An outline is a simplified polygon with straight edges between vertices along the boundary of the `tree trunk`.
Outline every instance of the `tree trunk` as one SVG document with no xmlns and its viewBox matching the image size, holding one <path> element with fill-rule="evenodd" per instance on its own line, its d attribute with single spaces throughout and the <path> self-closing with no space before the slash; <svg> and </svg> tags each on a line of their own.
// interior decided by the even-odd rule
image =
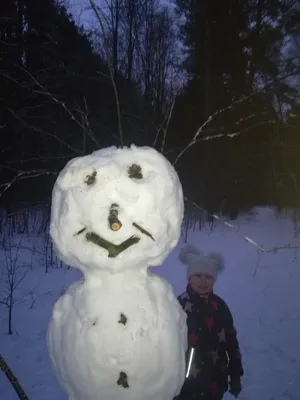
<svg viewBox="0 0 300 400">
<path fill-rule="evenodd" d="M 211 75 L 210 71 L 211 67 L 211 57 L 210 53 L 211 39 L 211 18 L 210 7 L 207 0 L 204 2 L 205 12 L 204 10 L 205 20 L 205 33 L 204 56 L 204 64 L 205 62 L 204 71 L 204 96 L 203 113 L 204 121 L 208 119 L 211 113 Z"/>
<path fill-rule="evenodd" d="M 10 290 L 9 301 L 8 307 L 9 311 L 8 320 L 8 333 L 10 336 L 13 332 L 12 331 L 12 319 L 13 301 L 13 289 L 11 286 Z"/>
</svg>

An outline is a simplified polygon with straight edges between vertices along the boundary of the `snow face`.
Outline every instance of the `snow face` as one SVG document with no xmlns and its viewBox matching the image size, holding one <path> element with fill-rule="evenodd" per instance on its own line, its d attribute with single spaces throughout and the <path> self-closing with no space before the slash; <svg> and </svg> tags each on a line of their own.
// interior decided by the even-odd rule
<svg viewBox="0 0 300 400">
<path fill-rule="evenodd" d="M 104 278 L 100 287 L 91 287 L 84 281 L 72 285 L 63 297 L 59 299 L 55 306 L 52 319 L 48 331 L 48 344 L 51 358 L 57 375 L 70 400 L 171 400 L 179 393 L 185 378 L 185 352 L 187 347 L 186 316 L 173 293 L 172 287 L 161 278 L 144 270 L 137 271 L 127 270 L 124 274 L 117 273 Z"/>
<path fill-rule="evenodd" d="M 102 270 L 112 272 L 121 270 L 160 265 L 178 242 L 183 214 L 183 197 L 181 184 L 174 169 L 165 157 L 152 148 L 146 147 L 137 147 L 133 145 L 129 148 L 121 148 L 112 147 L 100 150 L 89 155 L 71 160 L 61 172 L 54 186 L 52 197 L 52 206 L 50 232 L 56 252 L 66 264 L 81 269 L 84 273 Z"/>
</svg>

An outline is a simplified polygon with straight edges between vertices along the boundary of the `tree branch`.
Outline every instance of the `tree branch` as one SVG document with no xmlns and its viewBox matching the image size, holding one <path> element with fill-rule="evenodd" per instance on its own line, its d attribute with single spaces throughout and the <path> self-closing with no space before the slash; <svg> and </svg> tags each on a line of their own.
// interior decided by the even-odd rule
<svg viewBox="0 0 300 400">
<path fill-rule="evenodd" d="M 240 104 L 244 102 L 254 96 L 257 93 L 253 93 L 249 95 L 244 97 L 240 99 L 230 104 L 230 105 L 216 111 L 199 127 L 191 140 L 180 152 L 173 163 L 173 165 L 176 165 L 179 160 L 182 156 L 190 147 L 196 143 L 199 136 L 203 131 L 204 128 L 213 120 L 218 116 L 226 111 L 228 111 L 234 108 L 235 106 Z"/>
<path fill-rule="evenodd" d="M 164 129 L 164 133 L 163 138 L 161 149 L 161 153 L 163 153 L 166 137 L 168 130 L 169 124 L 172 117 L 173 111 L 175 105 L 176 99 L 176 95 L 172 104 L 170 110 L 168 114 L 168 118 L 166 126 Z"/>
<path fill-rule="evenodd" d="M 200 141 L 207 141 L 224 137 L 231 139 L 238 136 L 243 133 L 248 131 L 253 128 L 256 127 L 268 124 L 274 124 L 277 122 L 274 120 L 268 120 L 266 121 L 262 121 L 255 124 L 249 126 L 241 130 L 229 133 L 224 133 L 202 137 L 198 139 L 197 139 L 196 143 L 198 143 Z"/>
<path fill-rule="evenodd" d="M 222 223 L 224 225 L 232 230 L 243 239 L 248 243 L 254 246 L 261 252 L 265 254 L 270 253 L 275 253 L 280 250 L 285 250 L 296 249 L 300 248 L 300 244 L 298 245 L 292 245 L 288 244 L 279 246 L 276 246 L 272 248 L 266 248 L 263 246 L 259 245 L 256 241 L 249 237 L 242 234 L 242 233 L 236 226 L 231 223 L 227 221 L 220 221 L 220 217 L 218 215 L 209 213 L 209 212 L 194 202 L 189 200 L 186 196 L 184 200 L 188 202 L 191 204 L 196 208 L 203 212 L 208 216 L 212 217 L 213 218 L 217 221 Z"/>
<path fill-rule="evenodd" d="M 42 129 L 28 123 L 18 115 L 16 114 L 14 110 L 10 109 L 8 109 L 12 115 L 22 123 L 22 124 L 28 128 L 33 130 L 41 134 L 46 135 L 55 139 L 60 143 L 65 146 L 70 150 L 74 151 L 77 155 L 80 155 L 81 153 L 80 151 L 72 146 L 68 143 L 63 140 L 57 135 L 54 133 L 42 130 Z"/>
<path fill-rule="evenodd" d="M 30 171 L 19 171 L 11 180 L 11 181 L 1 184 L 0 185 L 0 197 L 15 183 L 18 181 L 31 178 L 38 177 L 44 175 L 48 175 L 52 174 L 52 173 L 48 171 L 44 171 L 32 170 Z"/>
</svg>

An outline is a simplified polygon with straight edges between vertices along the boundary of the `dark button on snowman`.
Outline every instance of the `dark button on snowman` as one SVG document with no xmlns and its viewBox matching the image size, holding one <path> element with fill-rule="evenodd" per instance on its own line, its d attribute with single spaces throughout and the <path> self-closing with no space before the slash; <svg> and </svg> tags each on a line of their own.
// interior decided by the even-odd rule
<svg viewBox="0 0 300 400">
<path fill-rule="evenodd" d="M 171 400 L 179 393 L 185 378 L 186 316 L 179 305 L 171 287 L 164 279 L 148 271 L 148 267 L 160 265 L 178 243 L 183 215 L 183 199 L 181 183 L 173 167 L 160 153 L 150 147 L 134 147 L 126 148 L 111 147 L 71 160 L 61 172 L 53 188 L 50 232 L 57 254 L 66 264 L 81 269 L 84 279 L 73 284 L 55 304 L 47 335 L 48 348 L 56 374 L 70 400 Z"/>
</svg>

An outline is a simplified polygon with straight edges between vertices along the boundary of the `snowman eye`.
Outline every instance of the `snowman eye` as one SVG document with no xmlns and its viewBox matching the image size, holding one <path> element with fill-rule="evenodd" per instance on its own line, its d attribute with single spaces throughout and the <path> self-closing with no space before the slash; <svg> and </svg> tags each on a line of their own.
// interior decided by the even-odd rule
<svg viewBox="0 0 300 400">
<path fill-rule="evenodd" d="M 140 166 L 141 165 L 136 164 L 132 164 L 128 169 L 128 174 L 129 178 L 134 179 L 143 179 L 142 170 Z"/>
<path fill-rule="evenodd" d="M 91 185 L 95 183 L 96 181 L 97 171 L 93 171 L 92 174 L 87 175 L 84 182 L 88 185 L 90 186 Z"/>
</svg>

